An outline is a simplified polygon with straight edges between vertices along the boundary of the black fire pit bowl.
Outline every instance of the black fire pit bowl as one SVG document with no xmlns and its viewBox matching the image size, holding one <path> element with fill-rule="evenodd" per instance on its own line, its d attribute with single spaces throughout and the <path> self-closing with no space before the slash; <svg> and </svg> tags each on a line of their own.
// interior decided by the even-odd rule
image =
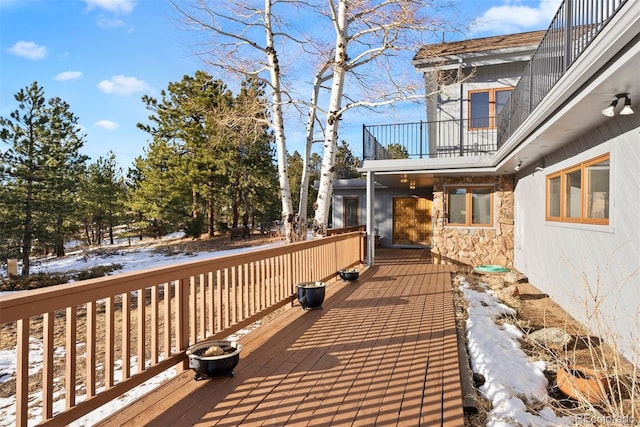
<svg viewBox="0 0 640 427">
<path fill-rule="evenodd" d="M 242 347 L 240 344 L 234 341 L 220 340 L 212 340 L 197 343 L 189 347 L 186 352 L 189 359 L 189 367 L 195 371 L 195 380 L 208 379 L 219 376 L 234 376 L 234 369 L 238 364 Z M 223 354 L 207 356 L 203 355 L 212 347 L 218 347 Z"/>
<path fill-rule="evenodd" d="M 354 281 L 358 279 L 359 275 L 359 271 L 356 269 L 347 269 L 343 270 L 340 270 L 338 273 L 342 280 L 347 281 Z"/>
</svg>

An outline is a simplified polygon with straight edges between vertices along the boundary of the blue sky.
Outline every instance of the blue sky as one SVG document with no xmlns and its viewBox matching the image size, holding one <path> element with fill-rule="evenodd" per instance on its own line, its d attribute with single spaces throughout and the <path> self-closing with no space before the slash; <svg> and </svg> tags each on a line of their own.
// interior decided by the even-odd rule
<svg viewBox="0 0 640 427">
<path fill-rule="evenodd" d="M 140 99 L 144 94 L 156 97 L 169 84 L 202 69 L 211 72 L 193 52 L 193 38 L 180 23 L 177 12 L 168 0 L 0 0 L 0 116 L 6 117 L 18 107 L 13 95 L 36 80 L 44 88 L 46 98 L 59 97 L 70 105 L 71 111 L 77 116 L 86 136 L 83 151 L 94 161 L 112 149 L 120 166 L 126 170 L 149 142 L 149 135 L 135 127 L 138 122 L 145 122 L 149 114 Z M 542 29 L 548 26 L 559 4 L 560 0 L 459 0 L 457 18 L 465 23 L 478 22 L 468 37 L 478 37 Z M 401 112 L 402 120 L 392 116 L 372 118 L 356 113 L 344 116 L 340 138 L 348 141 L 356 155 L 360 152 L 361 124 L 424 120 L 423 109 L 415 106 Z M 289 152 L 302 151 L 303 126 L 294 122 L 286 128 Z"/>
</svg>

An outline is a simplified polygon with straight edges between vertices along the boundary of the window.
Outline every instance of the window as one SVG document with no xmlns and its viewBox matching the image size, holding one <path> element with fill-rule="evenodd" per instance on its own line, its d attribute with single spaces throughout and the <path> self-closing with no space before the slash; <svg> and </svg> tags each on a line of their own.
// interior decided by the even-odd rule
<svg viewBox="0 0 640 427">
<path fill-rule="evenodd" d="M 585 164 L 585 193 L 586 197 L 585 204 L 585 215 L 588 220 L 596 221 L 603 221 L 608 224 L 609 212 L 609 194 L 610 164 L 608 156 L 605 158 L 592 163 Z"/>
<path fill-rule="evenodd" d="M 480 91 L 473 91 L 469 92 L 469 129 L 495 128 L 495 118 L 506 103 L 510 96 L 512 88 L 502 88 L 498 89 L 492 89 Z"/>
<path fill-rule="evenodd" d="M 343 199 L 344 209 L 344 219 L 343 226 L 348 227 L 360 225 L 359 218 L 359 207 L 360 203 L 359 201 L 359 197 L 346 197 Z"/>
<path fill-rule="evenodd" d="M 609 216 L 610 155 L 608 154 L 560 171 L 548 176 L 546 180 L 546 220 L 551 221 L 572 222 L 598 224 L 608 224 Z"/>
<path fill-rule="evenodd" d="M 447 225 L 472 226 L 491 226 L 493 223 L 493 214 L 492 210 L 493 202 L 493 187 L 469 186 L 471 187 L 450 187 L 446 189 L 447 199 Z"/>
</svg>

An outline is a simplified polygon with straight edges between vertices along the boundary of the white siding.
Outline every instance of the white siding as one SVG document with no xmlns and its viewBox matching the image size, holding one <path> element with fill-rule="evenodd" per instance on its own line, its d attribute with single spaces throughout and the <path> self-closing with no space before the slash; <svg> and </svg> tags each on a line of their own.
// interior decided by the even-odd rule
<svg viewBox="0 0 640 427">
<path fill-rule="evenodd" d="M 545 158 L 545 171 L 522 171 L 515 185 L 515 237 L 514 260 L 516 268 L 526 275 L 532 283 L 547 293 L 579 320 L 591 327 L 593 332 L 610 340 L 618 338 L 620 347 L 628 357 L 640 355 L 637 347 L 640 342 L 640 206 L 640 131 L 637 125 L 637 118 L 631 116 L 627 119 L 613 119 L 605 126 L 590 132 L 568 147 Z M 606 153 L 611 153 L 610 222 L 609 226 L 575 225 L 545 221 L 545 175 Z M 598 316 L 594 316 L 594 299 L 600 303 Z"/>
<path fill-rule="evenodd" d="M 430 153 L 440 153 L 440 155 L 458 155 L 460 142 L 460 132 L 464 133 L 462 142 L 470 151 L 487 151 L 495 141 L 495 130 L 480 129 L 474 130 L 469 130 L 469 92 L 503 88 L 515 87 L 524 70 L 526 63 L 521 62 L 478 67 L 474 70 L 466 69 L 467 80 L 461 84 L 453 84 L 442 88 L 439 94 L 429 96 L 427 106 L 429 129 Z M 432 93 L 435 89 L 432 83 L 432 76 L 426 77 L 428 93 Z M 462 119 L 462 124 L 458 121 Z"/>
</svg>

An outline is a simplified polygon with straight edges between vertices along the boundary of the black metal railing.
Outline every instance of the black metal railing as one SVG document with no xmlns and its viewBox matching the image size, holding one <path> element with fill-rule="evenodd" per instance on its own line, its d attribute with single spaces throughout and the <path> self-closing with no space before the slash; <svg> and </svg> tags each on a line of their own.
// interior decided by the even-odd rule
<svg viewBox="0 0 640 427">
<path fill-rule="evenodd" d="M 475 118 L 470 121 L 466 119 L 459 120 L 455 119 L 448 120 L 395 124 L 363 125 L 363 160 L 401 159 L 406 158 L 428 158 L 470 156 L 476 156 L 491 153 L 497 149 L 496 138 L 496 129 L 492 127 L 495 118 Z"/>
<path fill-rule="evenodd" d="M 564 0 L 541 42 L 508 100 L 497 117 L 497 143 L 498 147 L 505 143 L 517 128 L 521 125 L 548 93 L 555 84 L 628 0 Z"/>
<path fill-rule="evenodd" d="M 489 127 L 482 127 L 465 119 L 412 123 L 363 126 L 363 159 L 427 158 L 482 155 L 496 151 L 527 118 L 545 97 L 556 83 L 628 0 L 564 0 L 516 86 L 495 120 L 486 118 Z"/>
</svg>

